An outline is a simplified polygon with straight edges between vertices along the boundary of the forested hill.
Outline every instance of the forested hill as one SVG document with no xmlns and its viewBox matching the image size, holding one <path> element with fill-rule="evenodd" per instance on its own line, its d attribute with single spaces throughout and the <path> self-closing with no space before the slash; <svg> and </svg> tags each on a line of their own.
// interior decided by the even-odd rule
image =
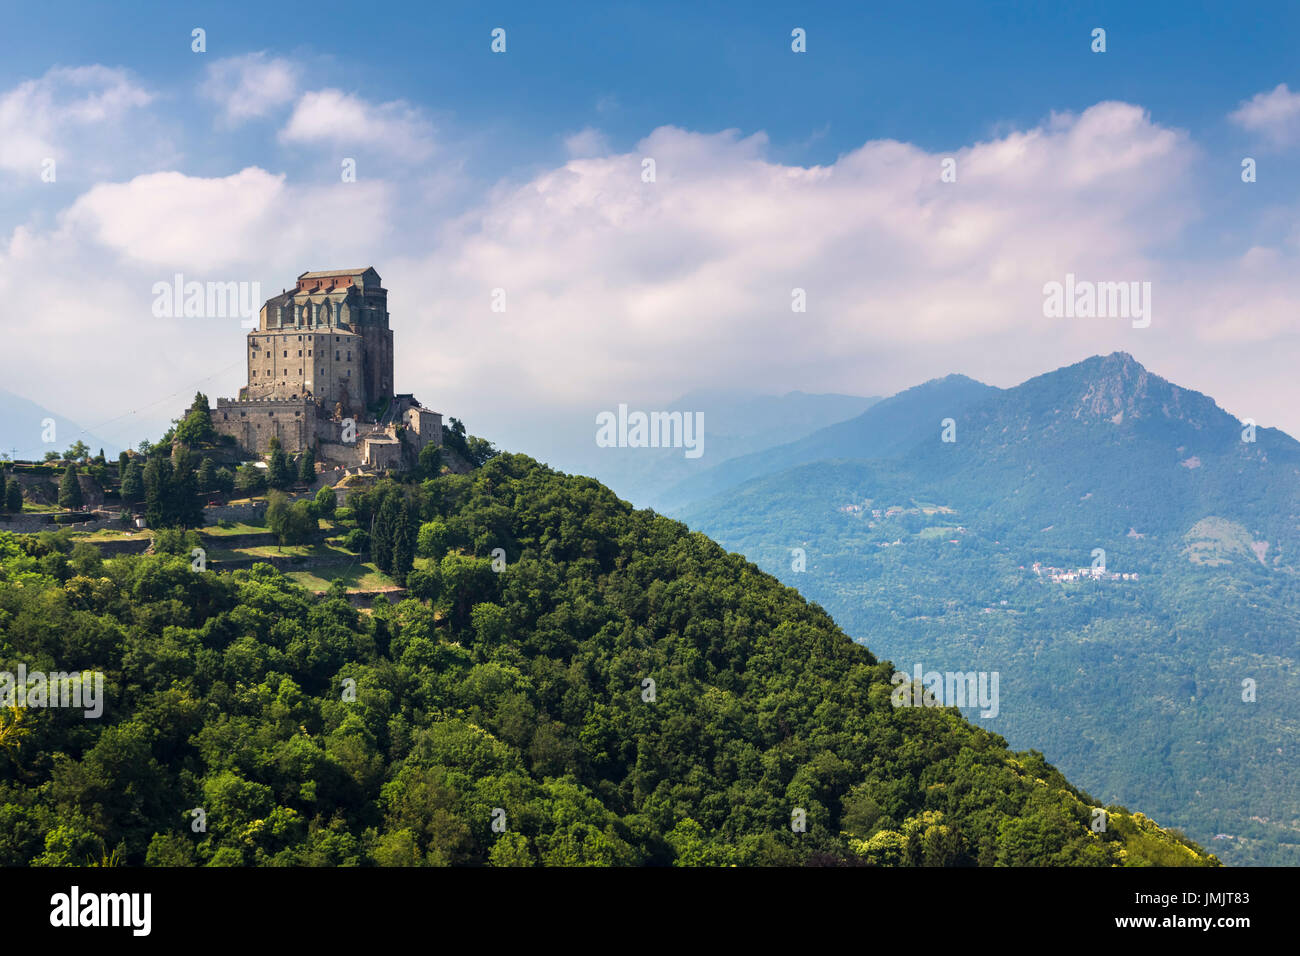
<svg viewBox="0 0 1300 956">
<path fill-rule="evenodd" d="M 1011 753 L 1003 740 L 947 709 L 891 706 L 891 666 L 848 638 L 819 607 L 702 535 L 650 511 L 635 511 L 594 480 L 557 474 L 522 456 L 501 455 L 469 474 L 381 487 L 357 499 L 354 509 L 372 511 L 391 498 L 425 527 L 407 601 L 359 614 L 337 589 L 318 600 L 266 565 L 231 573 L 193 572 L 188 558 L 153 555 L 102 560 L 89 544 L 69 551 L 67 539 L 0 534 L 0 669 L 106 672 L 105 713 L 98 721 L 65 709 L 10 711 L 0 731 L 0 863 L 52 865 L 111 860 L 129 864 L 929 864 L 1214 864 L 1215 858 L 1137 813 L 1112 806 L 1099 833 L 1093 803 L 1034 752 Z M 504 549 L 505 568 L 493 571 L 491 554 Z M 196 833 L 194 809 L 202 807 L 205 829 Z"/>
</svg>

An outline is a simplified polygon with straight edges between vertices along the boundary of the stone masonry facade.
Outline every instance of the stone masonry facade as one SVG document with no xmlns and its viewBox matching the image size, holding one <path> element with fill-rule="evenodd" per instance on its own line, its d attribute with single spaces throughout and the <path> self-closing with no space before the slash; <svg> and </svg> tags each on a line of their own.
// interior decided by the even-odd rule
<svg viewBox="0 0 1300 956">
<path fill-rule="evenodd" d="M 231 436 L 244 451 L 257 457 L 268 454 L 272 436 L 292 455 L 314 447 L 319 461 L 345 466 L 395 470 L 409 466 L 426 443 L 442 444 L 442 415 L 422 407 L 412 394 L 393 394 L 393 334 L 389 326 L 387 294 L 375 268 L 302 273 L 293 288 L 267 300 L 260 312 L 258 327 L 248 333 L 247 354 L 248 383 L 235 399 L 219 398 L 212 417 L 217 432 Z"/>
</svg>

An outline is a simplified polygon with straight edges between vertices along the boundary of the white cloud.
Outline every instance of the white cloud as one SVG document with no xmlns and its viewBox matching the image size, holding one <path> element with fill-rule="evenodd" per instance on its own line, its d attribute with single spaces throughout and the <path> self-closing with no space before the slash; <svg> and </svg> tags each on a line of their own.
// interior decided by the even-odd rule
<svg viewBox="0 0 1300 956">
<path fill-rule="evenodd" d="M 293 113 L 280 135 L 281 142 L 293 144 L 323 143 L 352 148 L 368 148 L 413 162 L 427 158 L 434 151 L 433 127 L 419 110 L 400 100 L 377 105 L 337 89 L 325 89 L 304 94 L 296 105 Z"/>
<path fill-rule="evenodd" d="M 40 331 L 17 338 L 9 387 L 39 399 L 52 380 L 72 400 L 120 408 L 237 365 L 209 395 L 230 394 L 242 376 L 242 330 L 149 319 L 150 285 L 178 270 L 201 280 L 260 279 L 269 294 L 305 269 L 374 264 L 390 292 L 399 388 L 505 442 L 558 409 L 670 398 L 703 386 L 885 393 L 956 370 L 1005 386 L 1093 353 L 1127 349 L 1158 373 L 1213 395 L 1231 410 L 1299 431 L 1294 389 L 1282 388 L 1300 336 L 1290 316 L 1300 295 L 1300 250 L 1260 247 L 1205 261 L 1165 258 L 1197 215 L 1199 150 L 1185 133 L 1162 126 L 1132 104 L 1105 103 L 945 154 L 889 140 L 870 141 L 825 166 L 799 167 L 771 160 L 766 136 L 659 128 L 626 153 L 612 152 L 595 131 L 583 131 L 568 162 L 521 181 L 502 183 L 453 221 L 441 222 L 427 211 L 445 200 L 448 182 L 429 177 L 306 185 L 256 167 L 214 179 L 162 172 L 92 187 L 47 230 L 19 229 L 0 252 L 0 296 L 42 287 Z M 1069 273 L 1093 281 L 1152 281 L 1155 313 L 1151 328 L 1136 331 L 1124 320 L 1048 320 L 1042 314 L 1042 286 Z M 302 97 L 290 126 L 294 143 L 330 142 L 339 125 L 359 132 L 376 112 L 357 98 L 326 91 Z M 806 289 L 808 312 L 791 312 L 791 289 Z M 102 368 L 138 369 L 145 353 L 147 370 L 104 380 Z M 940 181 L 941 159 L 957 162 L 957 183 Z M 490 309 L 495 288 L 506 289 L 507 312 Z M 641 181 L 645 157 L 656 160 L 656 182 Z"/>
<path fill-rule="evenodd" d="M 764 135 L 700 134 L 667 127 L 655 131 L 630 153 L 577 158 L 520 186 L 499 188 L 481 207 L 451 226 L 428 259 L 405 266 L 390 288 L 439 289 L 438 336 L 455 346 L 430 356 L 416 379 L 470 386 L 485 365 L 508 366 L 512 383 L 540 374 L 539 384 L 555 399 L 617 401 L 619 395 L 653 392 L 664 395 L 705 386 L 805 387 L 839 377 L 835 387 L 860 388 L 861 372 L 912 355 L 910 378 L 930 365 L 968 368 L 970 354 L 992 346 L 995 358 L 1028 338 L 1052 344 L 1102 338 L 1119 328 L 1051 326 L 1042 316 L 1042 286 L 1071 272 L 1099 280 L 1152 280 L 1158 271 L 1149 256 L 1194 214 L 1187 171 L 1196 152 L 1186 134 L 1158 126 L 1137 106 L 1104 102 L 1076 116 L 1056 116 L 1040 127 L 957 151 L 958 182 L 940 182 L 941 156 L 895 141 L 872 141 L 828 166 L 806 168 L 770 162 Z M 488 310 L 490 289 L 507 289 L 507 313 Z M 791 312 L 792 289 L 806 289 L 808 312 Z M 642 157 L 656 159 L 656 182 L 641 182 Z"/>
<path fill-rule="evenodd" d="M 1268 92 L 1262 92 L 1243 102 L 1229 116 L 1230 120 L 1247 130 L 1261 134 L 1275 145 L 1285 145 L 1300 139 L 1300 92 L 1292 93 L 1284 82 Z"/>
<path fill-rule="evenodd" d="M 61 217 L 62 230 L 73 239 L 95 241 L 125 260 L 149 266 L 195 270 L 235 267 L 249 268 L 281 263 L 292 265 L 317 255 L 362 256 L 384 238 L 389 207 L 388 188 L 380 181 L 322 186 L 289 186 L 285 177 L 251 166 L 235 174 L 217 178 L 192 177 L 176 172 L 148 174 L 123 183 L 101 184 L 84 193 Z"/>
<path fill-rule="evenodd" d="M 154 318 L 154 283 L 171 283 L 176 272 L 189 281 L 259 283 L 263 300 L 307 269 L 363 264 L 388 241 L 394 203 L 389 186 L 377 181 L 321 186 L 298 184 L 254 166 L 227 177 L 203 178 L 171 172 L 142 175 L 123 183 L 100 184 L 85 192 L 47 230 L 19 226 L 0 247 L 0 296 L 19 301 L 32 288 L 41 288 L 39 322 L 8 313 L 0 322 L 6 334 L 6 387 L 66 413 L 89 427 L 113 419 L 117 423 L 98 432 L 106 438 L 135 444 L 141 437 L 156 436 L 199 387 L 213 397 L 233 395 L 245 376 L 243 330 L 239 318 Z"/>
<path fill-rule="evenodd" d="M 148 105 L 154 96 L 133 81 L 125 70 L 98 65 L 70 68 L 53 68 L 38 79 L 28 80 L 0 95 L 0 169 L 31 176 L 36 182 L 43 160 L 53 158 L 61 165 L 78 163 L 83 169 L 101 165 L 100 148 L 113 133 L 112 127 L 133 111 Z"/>
<path fill-rule="evenodd" d="M 609 145 L 603 133 L 591 127 L 587 127 L 578 132 L 566 137 L 564 141 L 566 150 L 571 158 L 585 158 L 609 153 Z"/>
<path fill-rule="evenodd" d="M 263 117 L 294 99 L 298 92 L 299 68 L 286 59 L 269 57 L 264 51 L 240 56 L 217 60 L 209 66 L 201 88 L 203 95 L 221 105 L 224 120 L 232 124 L 253 118 Z"/>
</svg>

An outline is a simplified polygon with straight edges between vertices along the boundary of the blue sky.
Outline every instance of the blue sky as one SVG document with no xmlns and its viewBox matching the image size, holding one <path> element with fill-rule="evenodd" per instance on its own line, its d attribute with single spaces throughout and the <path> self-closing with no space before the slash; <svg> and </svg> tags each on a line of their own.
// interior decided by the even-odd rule
<svg viewBox="0 0 1300 956">
<path fill-rule="evenodd" d="M 1030 125 L 1052 110 L 1082 109 L 1105 98 L 1139 102 L 1173 126 L 1222 133 L 1223 118 L 1247 92 L 1299 80 L 1295 50 L 1300 7 L 1291 3 L 1072 3 L 783 4 L 745 3 L 742 14 L 726 5 L 664 2 L 571 5 L 581 16 L 548 13 L 545 5 L 389 3 L 363 7 L 343 2 L 264 4 L 135 2 L 125 8 L 93 3 L 26 4 L 10 13 L 11 38 L 0 73 L 8 85 L 58 64 L 121 63 L 162 88 L 202 68 L 189 50 L 188 32 L 195 25 L 208 29 L 210 58 L 263 49 L 326 59 L 332 84 L 365 89 L 375 99 L 404 98 L 453 115 L 470 127 L 500 121 L 516 147 L 541 157 L 556 146 L 556 132 L 599 122 L 616 145 L 630 144 L 658 125 L 671 124 L 699 130 L 765 129 L 788 162 L 823 163 L 868 139 L 894 137 L 938 151 L 988 136 L 1004 124 Z M 793 24 L 809 33 L 809 57 L 790 57 L 788 34 Z M 1105 57 L 1080 57 L 1097 25 L 1109 31 Z M 509 56 L 491 57 L 488 31 L 508 27 Z"/>
<path fill-rule="evenodd" d="M 142 314 L 152 282 L 174 274 L 260 281 L 268 294 L 305 269 L 374 263 L 392 290 L 400 383 L 505 441 L 536 431 L 519 423 L 518 398 L 549 415 L 582 416 L 625 400 L 664 401 L 694 388 L 751 386 L 882 394 L 955 370 L 1004 386 L 1099 350 L 1128 349 L 1155 372 L 1213 395 L 1234 413 L 1300 431 L 1293 384 L 1297 341 L 1288 314 L 1300 234 L 1296 227 L 1300 8 L 1293 4 L 646 4 L 534 5 L 135 3 L 128 8 L 62 3 L 13 10 L 0 78 L 0 122 L 37 132 L 0 145 L 0 289 L 37 273 L 51 284 L 95 286 L 97 302 L 83 311 L 70 291 L 49 305 L 51 342 L 82 328 L 119 344 Z M 996 314 L 1032 311 L 1038 287 L 1068 270 L 1102 279 L 1153 279 L 1165 311 L 1147 336 L 1116 325 L 1064 330 Z M 240 342 L 230 326 L 182 327 L 150 330 L 162 362 L 129 384 L 153 398 L 201 381 L 211 394 L 231 394 L 241 383 Z M 103 341 L 79 358 L 35 344 L 5 372 L 17 391 L 67 414 L 91 392 L 92 369 L 105 358 Z M 916 178 L 948 155 L 980 172 L 939 193 Z M 475 311 L 495 286 L 521 290 L 524 306 L 506 321 Z M 640 159 L 658 149 L 664 189 L 635 192 Z M 789 319 L 789 288 L 802 282 L 825 309 Z M 126 386 L 95 391 L 115 413 L 141 401 Z M 46 151 L 58 157 L 58 183 L 40 183 L 32 163 Z M 383 146 L 332 115 L 374 116 Z M 359 161 L 359 188 L 340 193 L 339 159 Z M 237 106 L 230 84 L 253 71 L 257 95 Z M 1238 164 L 1248 155 L 1259 161 L 1259 182 L 1242 185 Z M 148 431 L 169 417 L 140 415 L 122 427 Z M 791 28 L 807 30 L 807 54 L 790 52 Z M 489 51 L 492 28 L 507 29 L 507 53 Z M 190 51 L 190 29 L 206 29 L 207 52 Z M 1106 53 L 1090 52 L 1093 28 L 1106 29 Z M 788 283 L 758 288 L 789 261 Z M 821 232 L 790 205 L 831 220 Z M 880 182 L 898 174 L 903 205 Z M 1008 163 L 1025 162 L 1022 191 Z M 754 217 L 748 228 L 710 228 Z"/>
</svg>

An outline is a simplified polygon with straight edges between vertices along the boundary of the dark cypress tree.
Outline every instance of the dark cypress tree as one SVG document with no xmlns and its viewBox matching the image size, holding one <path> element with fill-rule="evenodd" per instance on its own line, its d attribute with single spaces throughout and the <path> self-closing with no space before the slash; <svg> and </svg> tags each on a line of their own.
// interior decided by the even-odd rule
<svg viewBox="0 0 1300 956">
<path fill-rule="evenodd" d="M 416 542 L 415 533 L 418 529 L 409 504 L 402 503 L 395 513 L 392 535 L 393 556 L 390 573 L 399 586 L 405 586 L 408 574 L 413 568 Z"/>
<path fill-rule="evenodd" d="M 23 501 L 23 496 L 22 487 L 16 476 L 9 480 L 7 488 L 5 489 L 7 510 L 11 513 L 18 514 L 22 513 Z"/>
<path fill-rule="evenodd" d="M 0 514 L 8 512 L 8 480 L 3 469 L 4 468 L 0 468 Z"/>
<path fill-rule="evenodd" d="M 145 514 L 146 522 L 150 528 L 172 527 L 174 516 L 170 495 L 172 491 L 173 471 L 171 462 L 168 458 L 151 456 L 144 469 L 143 478 L 145 497 Z"/>
<path fill-rule="evenodd" d="M 118 475 L 119 481 L 124 480 L 130 460 L 126 451 L 119 453 L 118 464 Z"/>
<path fill-rule="evenodd" d="M 58 498 L 59 507 L 67 509 L 74 509 L 79 508 L 85 503 L 77 475 L 76 465 L 69 463 L 60 483 Z"/>
<path fill-rule="evenodd" d="M 124 504 L 131 504 L 140 501 L 144 493 L 144 488 L 142 471 L 138 461 L 130 460 L 127 464 L 122 480 L 120 493 Z"/>
<path fill-rule="evenodd" d="M 168 490 L 169 520 L 171 525 L 187 528 L 202 526 L 203 521 L 203 506 L 199 496 L 197 473 L 194 467 L 194 456 L 185 450 L 177 456 L 177 462 Z"/>
<path fill-rule="evenodd" d="M 309 446 L 302 455 L 299 464 L 299 468 L 298 481 L 308 484 L 313 483 L 316 477 L 315 468 L 315 455 L 314 448 Z"/>
<path fill-rule="evenodd" d="M 209 492 L 217 489 L 216 469 L 214 462 L 209 458 L 204 458 L 199 468 L 197 476 L 198 488 L 201 492 Z"/>
<path fill-rule="evenodd" d="M 394 535 L 401 510 L 400 495 L 394 492 L 387 496 L 374 518 L 370 549 L 372 559 L 378 568 L 385 573 L 391 572 L 394 552 Z"/>
<path fill-rule="evenodd" d="M 268 482 L 271 487 L 281 491 L 287 488 L 293 483 L 294 475 L 286 454 L 277 443 L 273 445 L 268 466 Z"/>
</svg>

